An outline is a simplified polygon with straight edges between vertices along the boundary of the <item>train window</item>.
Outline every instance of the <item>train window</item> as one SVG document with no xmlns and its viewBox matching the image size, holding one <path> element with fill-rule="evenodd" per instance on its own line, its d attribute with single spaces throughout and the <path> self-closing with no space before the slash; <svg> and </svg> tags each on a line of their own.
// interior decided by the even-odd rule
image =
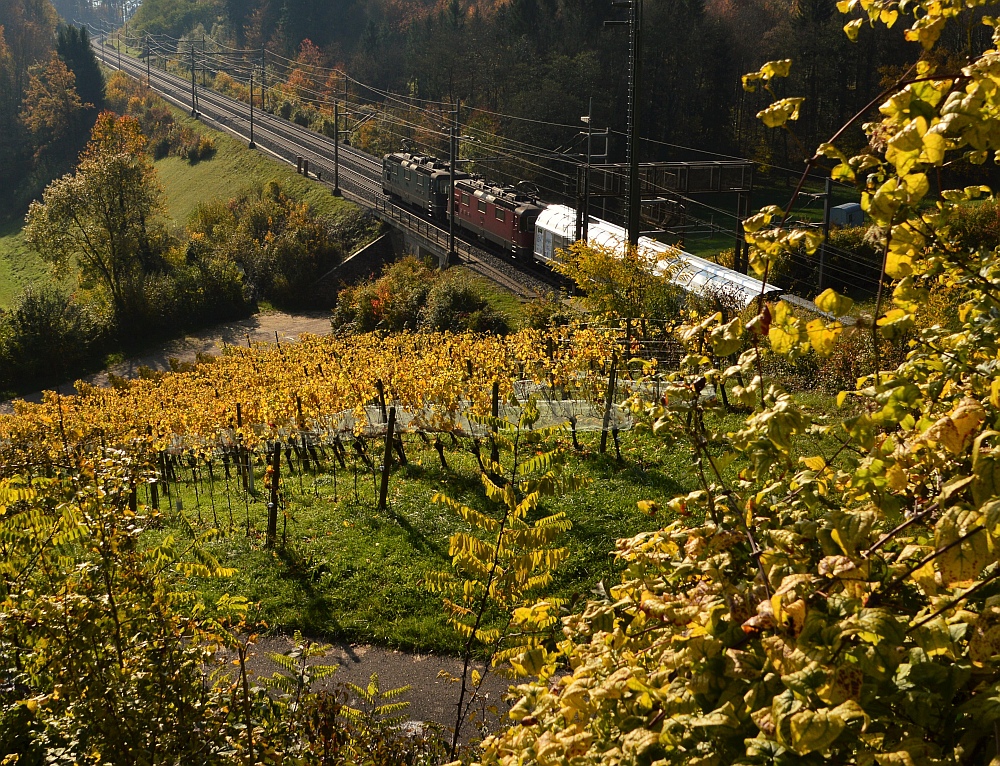
<svg viewBox="0 0 1000 766">
<path fill-rule="evenodd" d="M 424 184 L 424 180 L 422 176 L 418 174 L 416 184 L 418 188 L 423 188 Z"/>
<path fill-rule="evenodd" d="M 505 214 L 505 210 L 499 207 L 495 207 L 495 216 L 498 221 L 505 221 L 506 216 Z"/>
<path fill-rule="evenodd" d="M 481 198 L 478 202 L 478 211 L 481 213 L 485 213 L 487 209 L 487 203 L 483 200 Z"/>
<path fill-rule="evenodd" d="M 470 198 L 469 194 L 463 192 L 461 195 L 461 204 L 464 206 L 470 206 Z"/>
<path fill-rule="evenodd" d="M 405 170 L 407 171 L 404 171 L 404 178 L 407 183 L 411 180 L 411 173 L 409 170 Z"/>
</svg>

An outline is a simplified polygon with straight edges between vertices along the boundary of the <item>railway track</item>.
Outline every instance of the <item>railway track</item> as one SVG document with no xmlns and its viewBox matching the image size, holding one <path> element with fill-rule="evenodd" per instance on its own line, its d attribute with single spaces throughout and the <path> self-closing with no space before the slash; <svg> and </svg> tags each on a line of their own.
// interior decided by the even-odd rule
<svg viewBox="0 0 1000 766">
<path fill-rule="evenodd" d="M 383 193 L 381 183 L 382 163 L 380 159 L 342 143 L 336 149 L 332 139 L 292 122 L 260 110 L 254 110 L 254 144 L 277 159 L 296 166 L 299 158 L 308 160 L 310 175 L 330 187 L 336 175 L 339 179 L 339 187 L 344 196 L 370 209 L 384 221 L 407 230 L 446 251 L 448 246 L 448 232 L 431 221 L 395 204 Z M 534 298 L 557 287 L 556 279 L 494 254 L 461 237 L 456 237 L 456 252 L 460 261 L 470 269 L 524 299 Z M 219 129 L 249 142 L 250 134 L 250 107 L 244 103 L 205 88 L 196 88 L 197 116 Z M 149 69 L 149 84 L 152 89 L 179 108 L 191 110 L 191 83 L 177 76 L 157 69 Z M 122 55 L 120 69 L 135 79 L 145 82 L 148 72 L 142 61 Z M 117 57 L 108 57 L 103 62 L 108 68 L 119 69 Z M 100 45 L 95 43 L 100 58 Z"/>
</svg>

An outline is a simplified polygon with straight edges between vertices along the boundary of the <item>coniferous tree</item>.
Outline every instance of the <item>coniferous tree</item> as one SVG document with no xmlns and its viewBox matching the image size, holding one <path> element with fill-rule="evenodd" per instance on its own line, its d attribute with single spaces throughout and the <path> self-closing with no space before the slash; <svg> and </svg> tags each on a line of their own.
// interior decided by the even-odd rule
<svg viewBox="0 0 1000 766">
<path fill-rule="evenodd" d="M 75 76 L 77 92 L 83 102 L 99 112 L 104 106 L 105 89 L 104 82 L 97 59 L 91 47 L 90 37 L 86 28 L 67 25 L 59 29 L 57 41 L 57 51 L 60 57 Z"/>
</svg>

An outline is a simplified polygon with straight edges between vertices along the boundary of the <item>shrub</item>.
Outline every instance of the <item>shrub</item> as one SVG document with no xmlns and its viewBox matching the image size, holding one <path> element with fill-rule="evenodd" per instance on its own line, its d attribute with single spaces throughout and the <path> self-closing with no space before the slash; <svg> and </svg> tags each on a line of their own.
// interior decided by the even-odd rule
<svg viewBox="0 0 1000 766">
<path fill-rule="evenodd" d="M 552 326 L 558 326 L 567 324 L 574 318 L 575 312 L 568 308 L 561 297 L 554 293 L 543 295 L 526 304 L 524 309 L 528 326 L 533 329 L 545 329 Z"/>
<path fill-rule="evenodd" d="M 119 114 L 132 116 L 138 119 L 143 133 L 149 139 L 148 148 L 155 160 L 172 154 L 193 163 L 209 158 L 215 151 L 214 141 L 211 137 L 195 131 L 188 127 L 177 125 L 167 105 L 146 86 L 120 73 L 115 73 L 109 80 L 107 88 L 108 95 L 107 104 Z"/>
<path fill-rule="evenodd" d="M 969 202 L 958 207 L 953 212 L 951 218 L 953 230 L 963 247 L 974 249 L 985 247 L 994 248 L 1000 240 L 1000 202 L 992 199 L 983 201 Z"/>
<path fill-rule="evenodd" d="M 493 308 L 472 282 L 459 272 L 435 272 L 412 255 L 385 267 L 382 276 L 375 280 L 340 290 L 332 318 L 334 332 L 361 333 L 378 329 L 395 332 L 409 330 L 461 332 L 467 330 L 505 335 L 510 329 L 507 317 Z"/>
<path fill-rule="evenodd" d="M 316 216 L 307 205 L 288 196 L 279 184 L 272 182 L 265 188 L 245 191 L 227 202 L 216 202 L 201 206 L 192 217 L 189 229 L 192 239 L 197 241 L 194 252 L 203 253 L 203 257 L 231 264 L 241 272 L 247 300 L 265 299 L 284 306 L 303 305 L 309 301 L 315 281 L 341 259 L 343 244 L 332 221 Z"/>
<path fill-rule="evenodd" d="M 0 318 L 0 388 L 23 391 L 49 384 L 62 383 L 69 374 L 77 369 L 103 340 L 105 329 L 90 310 L 69 296 L 53 289 L 39 291 L 29 290 L 21 296 L 12 310 Z"/>
<path fill-rule="evenodd" d="M 488 303 L 466 278 L 456 272 L 449 272 L 435 282 L 427 295 L 427 300 L 420 317 L 420 326 L 422 330 L 460 332 L 467 329 L 472 331 L 505 334 L 510 330 L 505 316 L 492 309 Z"/>
</svg>

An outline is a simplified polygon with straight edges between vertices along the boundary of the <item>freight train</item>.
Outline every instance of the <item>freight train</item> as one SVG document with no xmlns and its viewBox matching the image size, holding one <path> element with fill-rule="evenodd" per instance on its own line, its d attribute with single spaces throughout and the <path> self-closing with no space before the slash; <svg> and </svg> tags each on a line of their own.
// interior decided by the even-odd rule
<svg viewBox="0 0 1000 766">
<path fill-rule="evenodd" d="M 547 264 L 553 260 L 557 251 L 566 248 L 576 240 L 576 211 L 564 205 L 546 203 L 509 187 L 503 187 L 456 170 L 452 184 L 448 163 L 436 158 L 407 153 L 392 153 L 383 158 L 383 192 L 393 199 L 420 210 L 434 220 L 447 221 L 450 203 L 454 205 L 456 225 L 522 259 L 531 259 Z M 655 270 L 685 291 L 699 295 L 720 294 L 744 307 L 763 293 L 767 299 L 773 300 L 784 292 L 779 288 L 647 237 L 640 237 L 639 247 L 656 258 Z M 628 235 L 623 228 L 591 216 L 588 223 L 588 242 L 623 252 Z"/>
</svg>

